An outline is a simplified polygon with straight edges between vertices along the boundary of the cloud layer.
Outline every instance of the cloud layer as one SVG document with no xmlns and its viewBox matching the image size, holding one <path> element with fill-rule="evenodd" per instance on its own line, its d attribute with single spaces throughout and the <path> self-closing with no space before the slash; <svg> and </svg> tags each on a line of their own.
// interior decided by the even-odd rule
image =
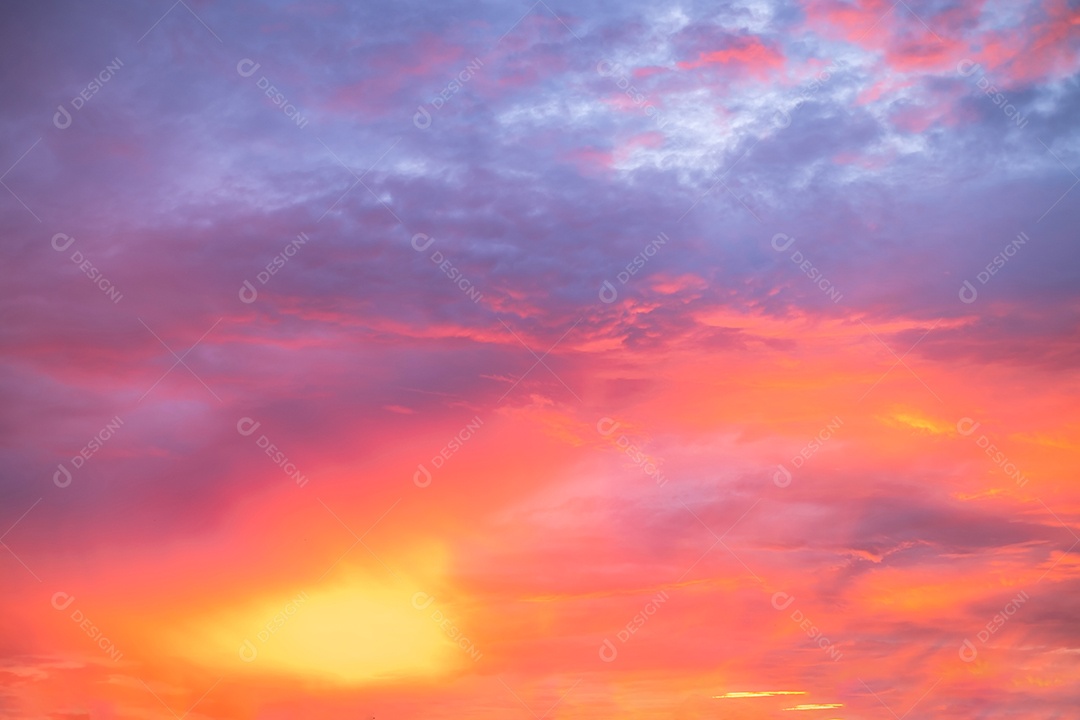
<svg viewBox="0 0 1080 720">
<path fill-rule="evenodd" d="M 823 717 L 1048 718 L 1076 706 L 1078 494 L 1078 295 L 1080 11 L 1067 2 L 735 2 L 718 9 L 695 3 L 212 3 L 183 0 L 170 7 L 101 7 L 60 1 L 3 10 L 3 224 L 1 517 L 0 715 L 13 718 L 320 717 L 782 718 L 797 710 Z"/>
</svg>

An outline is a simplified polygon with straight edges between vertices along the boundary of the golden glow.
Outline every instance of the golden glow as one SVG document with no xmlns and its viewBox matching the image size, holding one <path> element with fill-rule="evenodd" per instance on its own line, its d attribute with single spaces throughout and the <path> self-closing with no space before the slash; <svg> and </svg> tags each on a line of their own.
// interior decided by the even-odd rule
<svg viewBox="0 0 1080 720">
<path fill-rule="evenodd" d="M 766 697 L 796 695 L 806 695 L 805 691 L 745 691 L 741 692 L 731 692 L 718 696 L 712 696 L 716 699 L 751 698 Z"/>
<path fill-rule="evenodd" d="M 462 620 L 451 609 L 437 605 L 417 607 L 413 600 L 416 589 L 353 575 L 343 581 L 301 593 L 246 602 L 197 619 L 171 643 L 175 651 L 205 665 L 211 665 L 224 670 L 310 677 L 354 686 L 391 678 L 412 678 L 443 674 L 467 658 L 448 635 L 454 626 L 461 628 Z M 443 626 L 438 622 L 444 618 L 450 621 Z"/>
<path fill-rule="evenodd" d="M 802 704 L 789 708 L 784 708 L 784 710 L 789 711 L 822 710 L 825 709 L 833 709 L 843 707 L 843 704 Z"/>
<path fill-rule="evenodd" d="M 955 434 L 955 425 L 948 422 L 934 420 L 913 411 L 900 411 L 882 419 L 883 422 L 894 427 L 909 427 L 916 430 L 935 435 L 946 435 Z"/>
</svg>

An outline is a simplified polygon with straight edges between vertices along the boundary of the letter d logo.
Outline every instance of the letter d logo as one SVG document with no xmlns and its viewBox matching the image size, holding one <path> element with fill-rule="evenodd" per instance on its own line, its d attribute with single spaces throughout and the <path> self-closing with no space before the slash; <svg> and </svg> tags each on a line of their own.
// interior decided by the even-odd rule
<svg viewBox="0 0 1080 720">
<path fill-rule="evenodd" d="M 417 113 L 414 114 L 413 123 L 418 129 L 424 130 L 430 127 L 432 122 L 431 116 L 425 108 L 421 105 L 419 105 Z"/>
<path fill-rule="evenodd" d="M 784 233 L 776 233 L 771 240 L 772 247 L 778 252 L 782 252 L 788 249 L 796 240 Z M 777 242 L 779 241 L 784 243 L 782 245 Z"/>
<path fill-rule="evenodd" d="M 774 484 L 780 488 L 785 488 L 791 485 L 792 480 L 792 476 L 785 466 L 779 463 L 778 469 L 774 474 Z"/>
<path fill-rule="evenodd" d="M 61 591 L 54 593 L 51 602 L 54 608 L 61 611 L 69 607 L 73 602 L 75 598 L 65 592 Z"/>
<path fill-rule="evenodd" d="M 247 662 L 251 662 L 255 660 L 257 656 L 257 649 L 249 640 L 245 639 L 244 643 L 239 647 L 239 655 L 242 661 Z"/>
<path fill-rule="evenodd" d="M 239 420 L 237 424 L 237 429 L 240 434 L 244 436 L 250 436 L 262 423 L 254 421 L 251 417 L 244 417 Z"/>
<path fill-rule="evenodd" d="M 786 592 L 780 591 L 772 595 L 772 605 L 777 610 L 784 610 L 794 602 L 795 598 Z"/>
<path fill-rule="evenodd" d="M 959 649 L 959 656 L 961 660 L 968 663 L 973 661 L 977 658 L 978 652 L 975 646 L 971 643 L 969 639 L 965 639 Z"/>
<path fill-rule="evenodd" d="M 72 118 L 70 114 L 63 105 L 58 105 L 58 111 L 54 114 L 53 123 L 57 128 L 62 130 L 68 128 L 72 122 Z"/>
<path fill-rule="evenodd" d="M 964 59 L 957 63 L 957 71 L 963 76 L 967 77 L 975 73 L 978 69 L 981 66 L 969 59 Z"/>
<path fill-rule="evenodd" d="M 74 241 L 74 238 L 64 233 L 57 233 L 52 238 L 51 243 L 54 249 L 59 252 L 64 251 L 72 245 Z M 66 242 L 61 245 L 57 243 L 66 239 Z"/>
<path fill-rule="evenodd" d="M 423 610 L 430 606 L 433 602 L 434 598 L 426 593 L 421 591 L 414 594 L 412 598 L 412 604 L 415 609 L 419 610 Z"/>
<path fill-rule="evenodd" d="M 599 299 L 603 302 L 609 304 L 615 301 L 618 297 L 618 293 L 616 289 L 609 281 L 605 280 L 599 292 Z"/>
<path fill-rule="evenodd" d="M 58 465 L 58 469 L 54 474 L 54 483 L 57 487 L 64 488 L 68 487 L 72 481 L 72 476 L 70 472 L 63 463 Z"/>
<path fill-rule="evenodd" d="M 418 252 L 422 252 L 428 248 L 434 241 L 434 239 L 424 233 L 415 233 L 411 240 L 412 247 Z M 426 241 L 422 246 L 417 243 L 419 242 Z"/>
<path fill-rule="evenodd" d="M 417 470 L 414 474 L 413 479 L 414 483 L 417 487 L 424 488 L 428 487 L 431 483 L 432 479 L 431 473 L 426 468 L 423 464 L 419 464 Z"/>
<path fill-rule="evenodd" d="M 254 286 L 246 279 L 239 291 L 239 298 L 243 303 L 248 304 L 253 303 L 257 298 L 258 292 Z"/>
<path fill-rule="evenodd" d="M 976 422 L 971 418 L 965 417 L 958 421 L 956 425 L 957 432 L 961 435 L 966 436 L 970 436 L 980 425 L 980 423 Z"/>
<path fill-rule="evenodd" d="M 959 299 L 966 304 L 971 304 L 977 299 L 978 293 L 976 289 L 969 281 L 965 280 L 959 292 Z"/>
<path fill-rule="evenodd" d="M 609 417 L 603 417 L 597 423 L 596 428 L 599 433 L 604 436 L 610 436 L 621 424 Z"/>
<path fill-rule="evenodd" d="M 613 662 L 617 657 L 617 648 L 611 643 L 609 639 L 605 639 L 601 646 L 599 648 L 599 656 L 602 661 L 607 662 Z"/>
<path fill-rule="evenodd" d="M 243 77 L 249 77 L 262 66 L 258 63 L 255 63 L 252 59 L 245 58 L 238 62 L 236 68 L 239 75 Z"/>
</svg>

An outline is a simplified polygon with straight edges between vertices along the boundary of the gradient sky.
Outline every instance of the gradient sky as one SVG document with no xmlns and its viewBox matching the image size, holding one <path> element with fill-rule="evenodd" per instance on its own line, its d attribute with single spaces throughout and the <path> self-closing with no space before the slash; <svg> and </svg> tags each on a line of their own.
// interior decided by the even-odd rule
<svg viewBox="0 0 1080 720">
<path fill-rule="evenodd" d="M 215 2 L 91 3 L 8 2 L 2 10 L 0 388 L 0 718 L 374 719 L 1073 719 L 1080 704 L 1080 373 L 1080 6 L 1073 0 L 825 0 L 706 2 Z"/>
</svg>

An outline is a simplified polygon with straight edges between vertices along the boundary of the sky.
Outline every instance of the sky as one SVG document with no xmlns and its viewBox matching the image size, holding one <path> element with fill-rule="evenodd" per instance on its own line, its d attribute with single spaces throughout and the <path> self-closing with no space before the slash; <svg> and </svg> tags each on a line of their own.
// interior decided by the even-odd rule
<svg viewBox="0 0 1080 720">
<path fill-rule="evenodd" d="M 0 717 L 7 719 L 413 719 L 1041 720 L 1076 717 L 1080 680 L 1080 373 L 1080 4 L 1067 0 L 734 0 L 730 2 L 604 0 L 100 3 L 5 3 L 0 31 L 0 268 Z"/>
</svg>

